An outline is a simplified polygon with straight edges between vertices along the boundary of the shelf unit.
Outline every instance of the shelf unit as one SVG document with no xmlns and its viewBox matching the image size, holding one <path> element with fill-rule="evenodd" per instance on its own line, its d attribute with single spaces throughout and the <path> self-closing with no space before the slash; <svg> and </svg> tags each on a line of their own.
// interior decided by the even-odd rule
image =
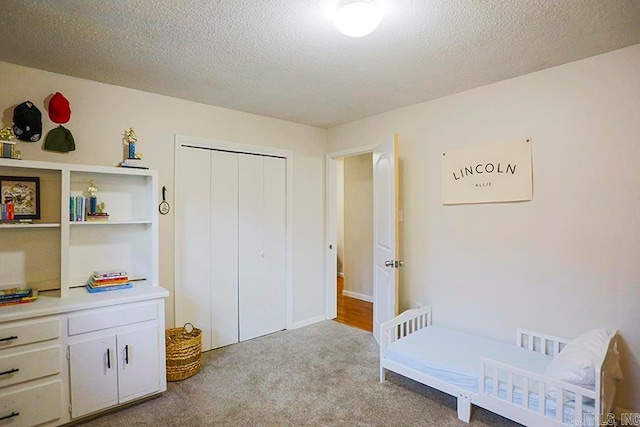
<svg viewBox="0 0 640 427">
<path fill-rule="evenodd" d="M 40 195 L 41 219 L 31 224 L 0 224 L 0 283 L 0 287 L 25 286 L 38 289 L 46 295 L 54 293 L 61 298 L 66 298 L 75 293 L 73 289 L 84 285 L 92 272 L 96 270 L 122 269 L 127 271 L 135 286 L 159 286 L 158 269 L 158 173 L 150 170 L 6 159 L 0 159 L 0 176 L 40 177 Z M 69 196 L 87 196 L 86 190 L 91 180 L 96 183 L 98 203 L 104 202 L 110 220 L 97 222 L 73 222 L 69 220 Z"/>
</svg>

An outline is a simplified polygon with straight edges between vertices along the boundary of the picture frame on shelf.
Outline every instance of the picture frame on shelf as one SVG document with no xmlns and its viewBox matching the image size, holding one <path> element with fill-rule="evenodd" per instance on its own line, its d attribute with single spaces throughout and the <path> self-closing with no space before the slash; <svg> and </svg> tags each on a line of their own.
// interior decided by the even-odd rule
<svg viewBox="0 0 640 427">
<path fill-rule="evenodd" d="M 0 176 L 0 200 L 5 204 L 7 199 L 12 200 L 14 207 L 14 218 L 17 220 L 30 219 L 40 219 L 40 177 Z"/>
</svg>

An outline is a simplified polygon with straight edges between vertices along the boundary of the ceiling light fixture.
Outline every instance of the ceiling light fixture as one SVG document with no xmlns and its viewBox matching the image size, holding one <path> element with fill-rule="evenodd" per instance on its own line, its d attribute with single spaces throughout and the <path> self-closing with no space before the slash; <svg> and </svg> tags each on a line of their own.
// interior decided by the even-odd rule
<svg viewBox="0 0 640 427">
<path fill-rule="evenodd" d="M 374 0 L 340 0 L 338 3 L 334 22 L 339 31 L 348 36 L 353 37 L 362 37 L 374 31 L 380 23 L 382 16 L 382 9 L 378 1 Z"/>
</svg>

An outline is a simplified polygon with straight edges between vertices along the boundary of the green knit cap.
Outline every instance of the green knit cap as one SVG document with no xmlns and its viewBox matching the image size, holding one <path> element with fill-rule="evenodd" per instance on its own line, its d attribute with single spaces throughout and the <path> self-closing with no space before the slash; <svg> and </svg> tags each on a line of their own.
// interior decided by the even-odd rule
<svg viewBox="0 0 640 427">
<path fill-rule="evenodd" d="M 62 126 L 53 129 L 49 132 L 47 136 L 43 147 L 45 150 L 49 150 L 61 152 L 67 152 L 75 150 L 75 142 L 73 137 L 70 131 Z"/>
</svg>

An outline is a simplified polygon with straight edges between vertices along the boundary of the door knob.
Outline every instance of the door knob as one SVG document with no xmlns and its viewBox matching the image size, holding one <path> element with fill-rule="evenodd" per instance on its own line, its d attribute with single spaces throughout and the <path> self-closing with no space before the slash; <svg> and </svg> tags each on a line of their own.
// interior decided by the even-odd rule
<svg viewBox="0 0 640 427">
<path fill-rule="evenodd" d="M 389 260 L 385 261 L 385 266 L 388 267 L 393 267 L 394 265 L 394 261 L 392 260 Z"/>
</svg>

